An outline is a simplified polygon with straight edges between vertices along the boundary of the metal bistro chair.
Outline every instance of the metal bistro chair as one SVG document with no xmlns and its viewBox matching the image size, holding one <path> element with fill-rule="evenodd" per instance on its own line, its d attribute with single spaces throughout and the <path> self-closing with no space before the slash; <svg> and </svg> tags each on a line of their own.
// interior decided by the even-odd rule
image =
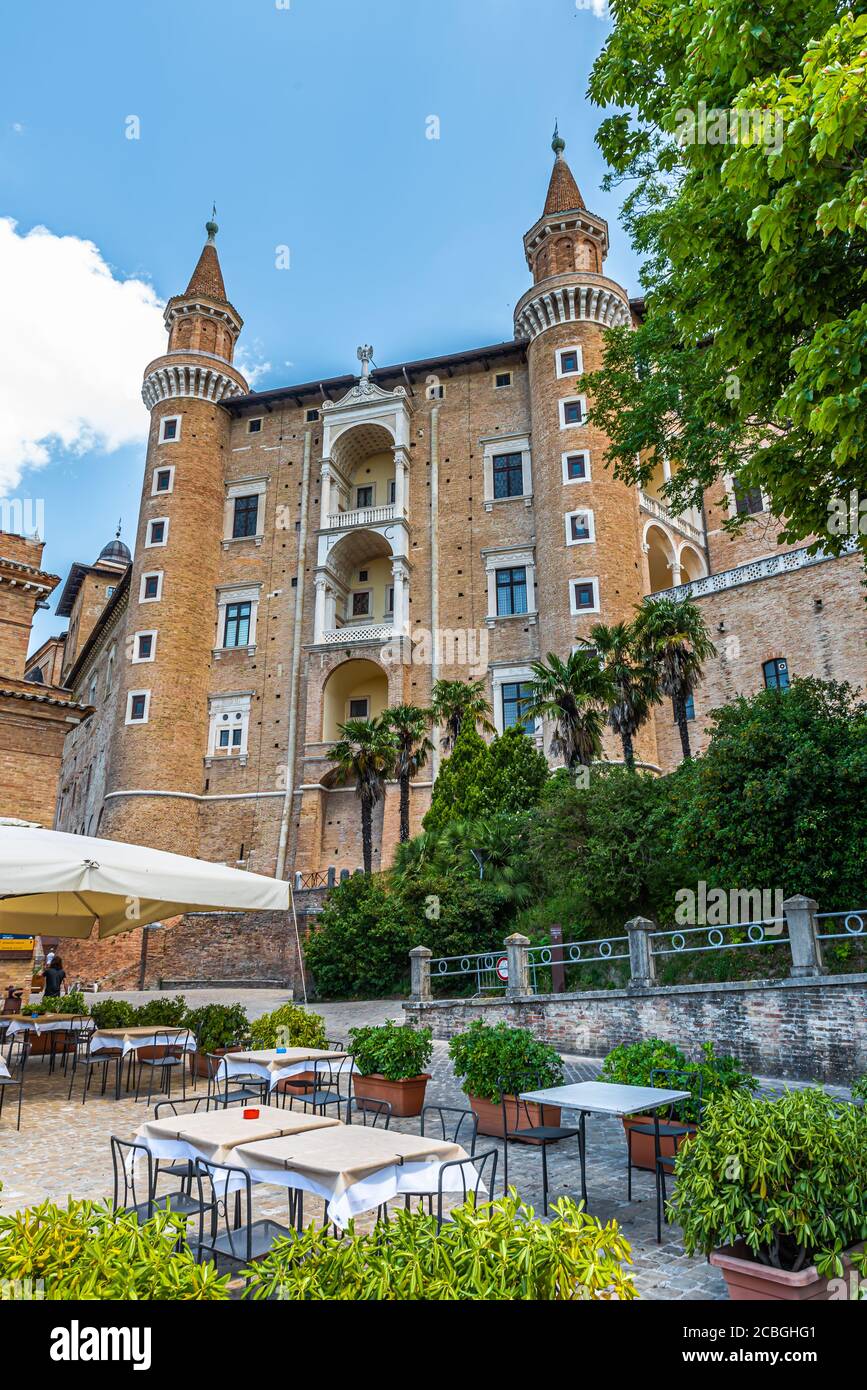
<svg viewBox="0 0 867 1390">
<path fill-rule="evenodd" d="M 363 1126 L 377 1128 L 382 1120 L 382 1129 L 389 1129 L 392 1116 L 392 1105 L 388 1101 L 352 1097 L 348 1103 L 346 1115 L 346 1124 L 354 1124 L 353 1116 L 360 1116 Z"/>
<path fill-rule="evenodd" d="M 253 1101 L 264 1106 L 268 1099 L 268 1080 L 253 1074 L 242 1073 L 229 1077 L 225 1056 L 216 1054 L 206 1054 L 207 1078 L 207 1109 L 218 1108 L 226 1109 L 231 1104 Z"/>
<path fill-rule="evenodd" d="M 29 1036 L 26 1033 L 12 1037 L 7 1045 L 5 1060 L 10 1075 L 8 1077 L 0 1075 L 0 1118 L 2 1118 L 3 1104 L 7 1090 L 17 1089 L 18 1096 L 16 1129 L 20 1132 L 24 1076 L 25 1068 L 29 1054 Z"/>
<path fill-rule="evenodd" d="M 163 1210 L 170 1206 L 172 1212 L 187 1218 L 197 1216 L 204 1220 L 204 1212 L 201 1206 L 201 1193 L 197 1199 L 182 1189 L 157 1196 L 156 1191 L 157 1174 L 152 1153 L 145 1144 L 110 1136 L 114 1180 L 113 1185 L 113 1203 L 116 1210 L 136 1215 L 140 1223 L 149 1220 L 157 1210 Z M 135 1162 L 140 1158 L 144 1159 L 144 1170 Z M 205 1211 L 210 1209 L 206 1203 Z"/>
<path fill-rule="evenodd" d="M 94 1073 L 99 1068 L 103 1069 L 99 1095 L 104 1095 L 106 1091 L 110 1066 L 114 1066 L 114 1078 L 113 1087 L 115 1098 L 119 1098 L 124 1058 L 122 1047 L 103 1047 L 93 1050 L 94 1029 L 82 1033 L 76 1040 L 75 1050 L 72 1054 L 72 1065 L 67 1099 L 71 1100 L 78 1071 L 83 1068 L 82 1104 L 85 1104 Z"/>
<path fill-rule="evenodd" d="M 572 1137 L 577 1137 L 582 1174 L 584 1170 L 583 1134 L 580 1127 L 567 1127 L 533 1123 L 529 1107 L 537 1103 L 523 1100 L 518 1096 L 507 1096 L 504 1081 L 499 1085 L 503 1122 L 504 1142 L 503 1149 L 504 1171 L 504 1191 L 508 1191 L 508 1145 L 510 1140 L 531 1141 L 541 1149 L 543 1188 L 543 1216 L 548 1216 L 548 1171 L 547 1150 L 550 1145 Z M 544 1089 L 542 1085 L 538 1082 L 528 1090 Z M 542 1117 L 544 1120 L 544 1109 L 540 1107 Z"/>
<path fill-rule="evenodd" d="M 196 1257 L 201 1261 L 205 1253 L 211 1257 L 245 1265 L 265 1257 L 279 1238 L 297 1239 L 297 1230 L 267 1218 L 252 1220 L 252 1181 L 249 1172 L 236 1166 L 218 1163 L 198 1157 L 195 1162 L 195 1175 L 198 1189 L 199 1211 L 199 1226 Z M 235 1203 L 230 1202 L 229 1181 L 236 1182 Z M 211 1216 L 209 1237 L 205 1232 L 205 1216 L 209 1211 Z M 230 1221 L 230 1206 L 234 1208 L 234 1221 Z M 290 1219 L 292 1219 L 292 1196 L 290 1192 Z"/>
<path fill-rule="evenodd" d="M 182 1099 L 186 1099 L 187 1046 L 193 1035 L 189 1029 L 180 1032 L 155 1029 L 153 1046 L 155 1055 L 151 1057 L 137 1056 L 135 1100 L 139 1101 L 143 1071 L 147 1070 L 148 1079 L 147 1104 L 150 1104 L 157 1072 L 161 1073 L 160 1090 L 171 1098 L 171 1081 L 173 1072 L 180 1071 Z"/>
<path fill-rule="evenodd" d="M 478 1127 L 478 1118 L 473 1110 L 428 1104 L 423 1106 L 420 1115 L 420 1135 L 432 1134 L 447 1142 L 462 1143 L 465 1148 L 469 1139 L 469 1153 L 471 1158 L 475 1155 Z M 429 1214 L 433 1215 L 433 1204 L 434 1198 L 432 1193 L 406 1193 L 405 1198 L 405 1209 L 409 1211 L 411 1202 L 417 1199 L 427 1200 Z M 466 1134 L 461 1134 L 466 1127 Z"/>
<path fill-rule="evenodd" d="M 491 1149 L 465 1159 L 447 1161 L 441 1165 L 438 1176 L 436 1221 L 439 1228 L 452 1219 L 448 1213 L 443 1214 L 443 1201 L 444 1195 L 443 1176 L 447 1169 L 458 1169 L 461 1175 L 462 1185 L 461 1203 L 466 1202 L 472 1193 L 476 1206 L 479 1206 L 479 1195 L 482 1189 L 486 1188 L 488 1195 L 493 1198 L 498 1158 L 498 1149 Z M 491 1165 L 490 1183 L 485 1183 L 485 1175 L 489 1161 Z"/>
<path fill-rule="evenodd" d="M 354 1059 L 348 1054 L 344 1058 L 336 1060 L 316 1060 L 311 1065 L 316 1079 L 309 1089 L 300 1093 L 284 1092 L 284 1096 L 289 1095 L 290 1109 L 294 1109 L 295 1100 L 302 1102 L 306 1114 L 309 1105 L 315 1113 L 326 1115 L 330 1108 L 336 1107 L 338 1120 L 342 1106 L 346 1106 L 348 1112 L 352 1096 L 351 1088 Z"/>
<path fill-rule="evenodd" d="M 153 1181 L 154 1193 L 160 1179 L 166 1177 L 179 1178 L 181 1182 L 181 1190 L 191 1195 L 194 1172 L 193 1160 L 179 1160 L 175 1162 L 157 1159 L 154 1164 Z M 197 1113 L 202 1105 L 209 1109 L 206 1097 L 199 1097 L 178 1101 L 167 1100 L 157 1103 L 154 1109 L 154 1116 L 158 1121 L 166 1112 L 176 1116 L 182 1113 L 190 1114 Z"/>
<path fill-rule="evenodd" d="M 305 1094 L 318 1089 L 315 1080 L 308 1079 L 296 1074 L 295 1077 L 287 1077 L 279 1081 L 275 1088 L 275 1094 L 280 1098 L 280 1102 L 285 1109 L 286 1097 L 290 1096 L 290 1109 L 292 1096 L 303 1099 Z M 325 1039 L 325 1049 L 337 1052 L 343 1052 L 347 1049 L 342 1041 Z M 312 1071 L 316 1072 L 317 1068 L 314 1066 Z"/>
<path fill-rule="evenodd" d="M 627 1132 L 628 1165 L 628 1194 L 631 1200 L 632 1152 L 632 1135 L 636 1133 L 654 1136 L 654 1167 L 656 1190 L 657 1244 L 661 1244 L 663 1220 L 667 1198 L 665 1176 L 673 1174 L 678 1151 L 681 1145 L 693 1132 L 692 1127 L 676 1119 L 678 1107 L 685 1102 L 675 1102 L 655 1113 L 648 1123 L 631 1127 Z M 703 1078 L 700 1072 L 694 1070 L 654 1069 L 650 1075 L 650 1085 L 690 1091 L 697 1108 L 697 1122 L 701 1119 Z M 662 1153 L 664 1139 L 669 1151 Z"/>
</svg>

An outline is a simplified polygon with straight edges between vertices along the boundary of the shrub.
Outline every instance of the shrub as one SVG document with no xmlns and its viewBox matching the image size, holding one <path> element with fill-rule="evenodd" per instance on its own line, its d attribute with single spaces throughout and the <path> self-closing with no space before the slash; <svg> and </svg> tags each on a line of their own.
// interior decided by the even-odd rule
<svg viewBox="0 0 867 1390">
<path fill-rule="evenodd" d="M 461 1079 L 465 1093 L 497 1103 L 502 1094 L 517 1094 L 522 1091 L 561 1084 L 564 1076 L 562 1061 L 555 1047 L 536 1039 L 530 1031 L 511 1027 L 503 1023 L 491 1026 L 478 1019 L 468 1029 L 452 1038 L 448 1046 L 456 1076 Z"/>
<path fill-rule="evenodd" d="M 164 998 L 155 998 L 134 1010 L 134 1021 L 136 1026 L 173 1027 L 183 1027 L 187 1024 L 188 1010 L 185 998 L 179 994 L 172 999 Z"/>
<path fill-rule="evenodd" d="M 395 901 L 391 900 L 383 876 L 354 875 L 331 891 L 316 925 L 308 937 L 305 948 L 306 962 L 314 978 L 318 996 L 328 998 L 383 998 L 405 991 L 409 973 L 409 950 L 418 944 L 418 923 L 404 921 Z"/>
<path fill-rule="evenodd" d="M 434 786 L 431 805 L 422 822 L 426 831 L 440 830 L 452 821 L 478 819 L 497 814 L 523 812 L 536 805 L 549 776 L 547 761 L 520 725 L 510 728 L 487 745 L 469 721 L 464 721 L 451 757 L 443 761 Z"/>
<path fill-rule="evenodd" d="M 282 1240 L 249 1274 L 248 1296 L 257 1299 L 393 1301 L 524 1301 L 631 1300 L 638 1296 L 625 1264 L 631 1262 L 631 1249 L 614 1221 L 602 1224 L 565 1198 L 553 1205 L 550 1222 L 542 1223 L 513 1193 L 476 1209 L 471 1201 L 451 1211 L 451 1220 L 438 1230 L 435 1218 L 424 1211 L 396 1211 L 387 1224 L 380 1224 L 370 1233 L 337 1240 L 327 1230 L 311 1226 L 298 1240 Z"/>
<path fill-rule="evenodd" d="M 867 1112 L 855 1105 L 840 1105 L 818 1088 L 791 1092 L 774 1101 L 757 1099 L 742 1089 L 723 1092 L 707 1107 L 702 1127 L 677 1155 L 671 1212 L 682 1227 L 685 1253 L 705 1252 L 742 1239 L 757 1262 L 784 1270 L 800 1270 L 814 1263 L 822 1276 L 842 1276 L 841 1251 L 867 1237 Z M 856 1260 L 867 1274 L 867 1254 Z"/>
<path fill-rule="evenodd" d="M 212 1053 L 247 1039 L 250 1032 L 250 1024 L 245 1009 L 239 1004 L 230 1005 L 210 1004 L 188 1012 L 183 1023 L 195 1034 L 199 1053 Z"/>
<path fill-rule="evenodd" d="M 278 1046 L 324 1048 L 326 1041 L 324 1020 L 321 1016 L 293 1003 L 287 1003 L 272 1012 L 261 1016 L 250 1024 L 249 1032 L 256 1048 L 270 1049 Z"/>
<path fill-rule="evenodd" d="M 851 1089 L 851 1095 L 853 1100 L 861 1100 L 867 1103 L 867 1074 L 853 1082 Z"/>
<path fill-rule="evenodd" d="M 91 1015 L 98 1029 L 131 1027 L 135 1020 L 135 1011 L 132 1005 L 126 1000 L 105 999 L 101 1002 L 94 1004 L 91 1009 Z"/>
<path fill-rule="evenodd" d="M 710 1040 L 702 1044 L 700 1061 L 690 1061 L 675 1044 L 655 1038 L 634 1044 L 621 1044 L 606 1055 L 598 1078 L 604 1082 L 636 1086 L 665 1085 L 661 1078 L 651 1081 L 653 1071 L 659 1069 L 685 1071 L 701 1078 L 701 1107 L 725 1091 L 742 1088 L 750 1092 L 757 1090 L 758 1081 L 743 1070 L 733 1057 L 726 1055 L 717 1056 Z M 701 1114 L 696 1088 L 696 1098 L 677 1106 L 677 1116 L 684 1122 L 698 1122 Z M 669 1089 L 687 1089 L 675 1081 Z"/>
<path fill-rule="evenodd" d="M 134 1214 L 114 1211 L 110 1204 L 71 1200 L 65 1208 L 49 1202 L 8 1215 L 0 1215 L 0 1300 L 3 1296 L 3 1281 L 43 1281 L 46 1300 L 122 1301 L 133 1300 L 228 1300 L 228 1277 L 219 1277 L 213 1264 L 198 1264 L 185 1242 L 174 1248 L 186 1231 L 186 1218 L 161 1212 L 140 1226 Z"/>
<path fill-rule="evenodd" d="M 433 1049 L 431 1029 L 417 1029 L 388 1020 L 384 1025 L 355 1028 L 349 1031 L 349 1049 L 353 1055 L 358 1072 L 362 1075 L 380 1074 L 391 1082 L 418 1076 L 429 1065 Z"/>
<path fill-rule="evenodd" d="M 25 1005 L 22 1010 L 23 1014 L 33 1017 L 37 1017 L 49 1013 L 89 1015 L 90 1011 L 83 994 L 80 990 L 70 990 L 67 994 L 56 997 L 44 998 L 37 1003 Z"/>
</svg>

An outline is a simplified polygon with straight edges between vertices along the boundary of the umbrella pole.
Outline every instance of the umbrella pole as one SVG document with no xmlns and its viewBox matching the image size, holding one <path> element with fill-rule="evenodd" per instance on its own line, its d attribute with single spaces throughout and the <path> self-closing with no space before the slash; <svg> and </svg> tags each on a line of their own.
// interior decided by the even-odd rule
<svg viewBox="0 0 867 1390">
<path fill-rule="evenodd" d="M 294 894 L 291 883 L 289 883 L 290 903 L 294 927 L 298 960 L 302 986 L 303 998 L 305 1006 L 308 1002 L 303 954 L 302 950 L 294 901 Z"/>
</svg>

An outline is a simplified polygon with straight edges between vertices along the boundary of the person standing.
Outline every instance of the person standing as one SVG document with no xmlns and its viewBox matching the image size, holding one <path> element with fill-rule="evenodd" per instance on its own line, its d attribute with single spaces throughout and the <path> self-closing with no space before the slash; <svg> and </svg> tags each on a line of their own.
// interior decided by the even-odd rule
<svg viewBox="0 0 867 1390">
<path fill-rule="evenodd" d="M 60 996 L 63 984 L 66 979 L 66 975 L 60 956 L 54 955 L 50 963 L 46 965 L 44 973 L 45 977 L 45 984 L 43 998 L 54 998 Z"/>
</svg>

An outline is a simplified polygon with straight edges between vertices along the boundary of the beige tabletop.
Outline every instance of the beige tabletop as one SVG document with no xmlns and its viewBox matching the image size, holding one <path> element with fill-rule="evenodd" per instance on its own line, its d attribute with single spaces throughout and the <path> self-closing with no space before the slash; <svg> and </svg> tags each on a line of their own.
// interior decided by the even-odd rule
<svg viewBox="0 0 867 1390">
<path fill-rule="evenodd" d="M 225 1055 L 233 1067 L 240 1065 L 255 1065 L 264 1066 L 271 1070 L 278 1070 L 301 1062 L 327 1060 L 345 1060 L 349 1054 L 342 1052 L 300 1047 L 291 1047 L 279 1052 L 275 1049 L 266 1049 L 235 1052 Z"/>
<path fill-rule="evenodd" d="M 46 1013 L 36 1016 L 17 1014 L 3 1016 L 3 1022 L 12 1022 L 20 1024 L 26 1024 L 41 1025 L 49 1023 L 80 1021 L 87 1019 L 88 1015 L 81 1015 L 74 1013 Z"/>
<path fill-rule="evenodd" d="M 113 1028 L 101 1028 L 97 1030 L 97 1035 L 102 1038 L 110 1038 L 120 1040 L 130 1039 L 151 1038 L 158 1034 L 176 1036 L 190 1032 L 187 1028 L 180 1026 L 152 1026 L 141 1025 L 136 1026 Z"/>
<path fill-rule="evenodd" d="M 181 1114 L 145 1122 L 136 1132 L 136 1139 L 149 1146 L 166 1141 L 184 1144 L 194 1149 L 202 1157 L 215 1162 L 226 1162 L 235 1148 L 246 1143 L 294 1135 L 303 1131 L 338 1126 L 340 1122 L 332 1117 L 300 1113 L 276 1107 L 257 1106 L 257 1119 L 245 1119 L 243 1110 L 238 1108 Z"/>
<path fill-rule="evenodd" d="M 258 1137 L 237 1147 L 234 1160 L 264 1181 L 263 1173 L 290 1171 L 327 1181 L 334 1196 L 338 1195 L 349 1186 L 387 1167 L 429 1161 L 444 1163 L 469 1157 L 457 1143 L 365 1126 L 341 1124 L 325 1132 L 309 1132 L 265 1140 Z"/>
</svg>

